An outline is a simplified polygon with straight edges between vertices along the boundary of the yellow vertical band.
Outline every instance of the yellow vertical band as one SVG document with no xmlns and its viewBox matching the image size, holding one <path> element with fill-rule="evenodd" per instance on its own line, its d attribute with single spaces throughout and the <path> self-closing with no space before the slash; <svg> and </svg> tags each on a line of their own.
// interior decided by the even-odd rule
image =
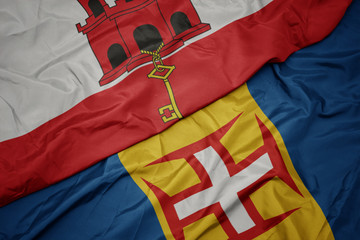
<svg viewBox="0 0 360 240">
<path fill-rule="evenodd" d="M 150 183 L 159 188 L 165 194 L 170 197 L 174 196 L 189 188 L 200 184 L 202 180 L 196 171 L 180 154 L 178 158 L 155 164 L 151 164 L 162 157 L 173 152 L 178 151 L 205 138 L 219 129 L 240 114 L 240 116 L 233 126 L 220 140 L 221 144 L 226 148 L 236 164 L 240 163 L 258 148 L 264 144 L 256 117 L 268 128 L 275 141 L 288 172 L 302 195 L 295 192 L 277 176 L 273 178 L 249 196 L 257 212 L 265 220 L 294 209 L 298 209 L 278 224 L 255 238 L 259 240 L 266 239 L 272 240 L 285 239 L 297 240 L 308 239 L 319 239 L 330 240 L 334 239 L 331 229 L 321 209 L 304 185 L 294 167 L 281 136 L 276 128 L 261 110 L 244 84 L 243 86 L 212 104 L 178 122 L 163 132 L 133 146 L 119 153 L 119 158 L 135 182 L 148 197 L 154 208 L 165 236 L 169 240 L 176 239 L 168 222 L 170 218 L 165 214 L 157 196 L 146 182 Z M 183 229 L 185 239 L 228 239 L 229 237 L 215 214 L 208 214 L 202 218 L 186 225 Z M 174 99 L 169 83 L 164 80 L 172 100 Z"/>
</svg>

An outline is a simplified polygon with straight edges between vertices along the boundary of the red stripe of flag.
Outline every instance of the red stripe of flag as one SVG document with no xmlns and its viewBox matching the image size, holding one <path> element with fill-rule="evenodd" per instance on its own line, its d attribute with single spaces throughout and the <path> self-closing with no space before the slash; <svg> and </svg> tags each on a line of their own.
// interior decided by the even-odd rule
<svg viewBox="0 0 360 240">
<path fill-rule="evenodd" d="M 27 134 L 0 143 L 0 206 L 55 183 L 80 171 L 111 155 L 164 130 L 177 121 L 163 123 L 156 109 L 170 103 L 164 84 L 161 80 L 148 79 L 147 76 L 153 68 L 151 64 L 134 71 L 131 75 L 115 86 L 87 98 L 65 113 L 53 119 Z M 177 66 L 169 78 L 179 108 L 184 117 L 216 100 L 238 87 L 251 77 L 264 63 L 271 61 L 282 61 L 293 52 L 325 37 L 337 25 L 351 1 L 330 0 L 326 1 L 300 0 L 275 0 L 260 11 L 230 24 L 211 35 L 194 43 L 168 58 L 164 59 L 164 64 Z"/>
</svg>

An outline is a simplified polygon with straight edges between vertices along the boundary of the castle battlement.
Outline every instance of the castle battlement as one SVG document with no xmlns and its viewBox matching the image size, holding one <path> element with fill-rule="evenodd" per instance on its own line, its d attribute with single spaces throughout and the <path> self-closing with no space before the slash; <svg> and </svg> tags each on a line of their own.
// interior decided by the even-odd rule
<svg viewBox="0 0 360 240">
<path fill-rule="evenodd" d="M 89 16 L 86 20 L 86 24 L 82 27 L 79 23 L 76 26 L 78 30 L 87 36 L 90 45 L 105 75 L 99 80 L 101 86 L 114 80 L 126 71 L 130 71 L 136 67 L 151 60 L 150 56 L 141 53 L 141 50 L 152 51 L 156 50 L 163 41 L 164 45 L 160 54 L 163 57 L 169 54 L 182 46 L 185 41 L 210 29 L 210 25 L 202 23 L 197 13 L 190 0 L 117 0 L 115 6 L 109 7 L 105 0 L 78 0 Z"/>
</svg>

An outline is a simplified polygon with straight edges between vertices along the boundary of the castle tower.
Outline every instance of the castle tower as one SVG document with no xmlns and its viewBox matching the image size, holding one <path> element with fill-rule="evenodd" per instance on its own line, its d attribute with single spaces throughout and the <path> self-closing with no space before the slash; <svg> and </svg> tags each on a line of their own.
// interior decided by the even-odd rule
<svg viewBox="0 0 360 240">
<path fill-rule="evenodd" d="M 127 2 L 124 0 L 116 0 L 116 6 L 112 7 L 107 13 L 110 18 L 115 20 L 118 28 L 129 49 L 129 51 L 132 56 L 131 60 L 126 69 L 130 71 L 134 68 L 146 62 L 151 61 L 151 56 L 145 54 L 141 54 L 141 50 L 153 51 L 157 49 L 163 41 L 165 46 L 162 50 L 162 56 L 166 55 L 175 50 L 183 45 L 183 42 L 178 40 L 175 41 L 173 36 L 162 16 L 156 0 L 134 0 Z"/>
<path fill-rule="evenodd" d="M 110 19 L 106 16 L 106 11 L 109 7 L 104 0 L 78 0 L 88 14 L 89 16 L 86 20 L 86 25 L 84 26 L 76 25 L 79 32 L 86 34 L 90 45 L 103 71 L 104 75 L 100 81 L 100 85 L 103 85 L 112 81 L 126 71 L 126 66 L 129 61 L 131 56 L 128 49 L 119 32 L 117 29 L 116 22 Z"/>
<path fill-rule="evenodd" d="M 169 27 L 170 30 L 175 39 L 180 39 L 185 41 L 206 31 L 210 29 L 209 24 L 202 23 L 195 9 L 190 0 L 185 1 L 173 0 L 157 0 L 159 8 L 165 21 Z"/>
<path fill-rule="evenodd" d="M 89 43 L 105 75 L 99 81 L 100 85 L 106 84 L 114 80 L 126 71 L 130 71 L 134 68 L 144 63 L 151 61 L 151 56 L 141 53 L 141 50 L 153 51 L 157 49 L 163 41 L 165 45 L 159 54 L 163 57 L 174 51 L 183 45 L 185 41 L 201 33 L 210 29 L 210 25 L 201 23 L 201 22 L 190 0 L 185 0 L 181 1 L 175 0 L 119 0 L 115 1 L 116 5 L 110 8 L 104 0 L 78 0 L 89 16 L 86 20 L 86 26 L 77 25 L 78 31 L 87 35 Z"/>
</svg>

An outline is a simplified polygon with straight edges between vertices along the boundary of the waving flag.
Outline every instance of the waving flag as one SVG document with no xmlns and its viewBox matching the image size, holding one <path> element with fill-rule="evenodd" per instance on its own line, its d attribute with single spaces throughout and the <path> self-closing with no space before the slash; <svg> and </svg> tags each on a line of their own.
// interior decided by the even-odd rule
<svg viewBox="0 0 360 240">
<path fill-rule="evenodd" d="M 360 90 L 358 64 L 360 60 L 359 1 L 355 1 L 350 7 L 340 24 L 331 35 L 319 43 L 298 51 L 282 64 L 267 64 L 245 85 L 205 108 L 180 121 L 165 131 L 127 149 L 57 184 L 18 200 L 0 209 L 0 239 L 229 239 L 334 239 L 356 239 L 360 233 L 359 223 L 360 217 L 356 210 L 360 197 L 359 187 L 360 113 L 359 94 Z"/>
<path fill-rule="evenodd" d="M 13 1 L 2 4 L 1 17 L 4 23 L 0 29 L 1 45 L 1 76 L 0 183 L 0 204 L 4 205 L 14 200 L 59 181 L 91 166 L 106 157 L 164 130 L 176 122 L 239 87 L 265 63 L 282 61 L 294 51 L 320 40 L 332 31 L 343 15 L 350 1 L 275 0 L 247 1 L 150 0 L 117 1 L 91 0 L 67 0 L 60 3 L 56 1 Z"/>
</svg>

